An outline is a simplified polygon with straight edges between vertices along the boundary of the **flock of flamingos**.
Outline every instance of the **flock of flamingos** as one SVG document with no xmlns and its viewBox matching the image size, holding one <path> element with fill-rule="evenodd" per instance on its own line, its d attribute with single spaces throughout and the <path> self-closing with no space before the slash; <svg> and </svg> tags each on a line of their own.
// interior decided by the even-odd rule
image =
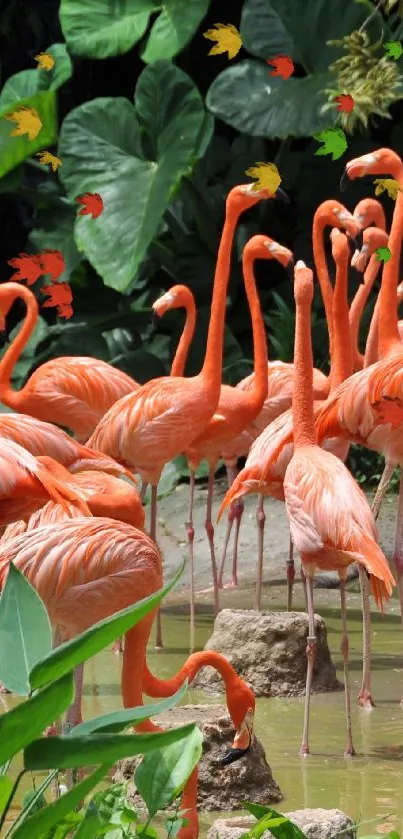
<svg viewBox="0 0 403 839">
<path fill-rule="evenodd" d="M 377 539 L 375 520 L 394 465 L 403 465 L 403 347 L 397 307 L 402 291 L 398 284 L 403 220 L 403 191 L 398 193 L 389 234 L 381 205 L 371 197 L 360 202 L 352 214 L 335 199 L 323 202 L 313 219 L 313 256 L 328 323 L 331 369 L 328 377 L 312 366 L 311 309 L 315 275 L 286 248 L 262 234 L 249 239 L 243 251 L 243 274 L 253 327 L 254 373 L 233 387 L 222 384 L 223 335 L 232 243 L 240 215 L 261 200 L 282 197 L 248 185 L 235 186 L 227 196 L 223 229 L 217 258 L 205 359 L 199 376 L 184 378 L 187 354 L 195 329 L 196 311 L 192 294 L 185 286 L 174 286 L 153 305 L 160 317 L 169 309 L 186 308 L 186 322 L 170 374 L 141 385 L 119 370 L 95 358 L 67 357 L 54 359 L 37 368 L 21 391 L 15 392 L 9 383 L 17 360 L 32 333 L 39 313 L 34 295 L 23 285 L 9 281 L 0 286 L 1 324 L 17 297 L 25 302 L 27 312 L 20 330 L 0 361 L 0 400 L 16 413 L 0 414 L 0 589 L 4 584 L 9 563 L 13 561 L 35 587 L 47 607 L 57 644 L 76 635 L 100 620 L 161 589 L 163 578 L 162 558 L 156 542 L 157 488 L 164 465 L 183 452 L 187 457 L 191 474 L 189 513 L 186 525 L 189 546 L 191 650 L 194 642 L 193 522 L 192 517 L 195 469 L 203 458 L 209 463 L 206 529 L 210 545 L 216 610 L 232 523 L 236 523 L 231 584 L 237 585 L 237 544 L 245 494 L 257 493 L 258 552 L 256 606 L 260 608 L 263 559 L 264 495 L 285 500 L 292 545 L 287 563 L 287 607 L 291 609 L 294 574 L 293 547 L 300 555 L 309 621 L 305 710 L 301 754 L 308 754 L 309 707 L 316 643 L 314 623 L 313 579 L 316 568 L 339 572 L 347 723 L 346 755 L 354 755 L 351 729 L 345 583 L 348 565 L 359 564 L 363 611 L 363 680 L 358 702 L 371 708 L 369 592 L 381 609 L 396 584 Z M 154 611 L 126 634 L 123 651 L 122 696 L 125 707 L 143 704 L 143 696 L 167 697 L 206 663 L 217 668 L 225 683 L 227 704 L 236 732 L 232 748 L 223 760 L 224 765 L 245 755 L 253 740 L 254 694 L 222 655 L 209 651 L 192 653 L 175 678 L 159 681 L 147 668 L 146 649 L 153 621 L 157 618 L 157 646 L 162 646 L 161 623 Z M 294 363 L 268 362 L 266 334 L 252 268 L 256 259 L 274 259 L 293 272 L 296 316 Z M 372 512 L 364 495 L 344 464 L 351 441 L 382 453 L 386 465 Z M 403 186 L 403 163 L 394 151 L 384 148 L 348 162 L 343 179 L 389 174 Z M 214 472 L 221 457 L 227 466 L 229 488 L 218 514 L 229 507 L 226 544 L 220 570 L 216 564 L 212 515 Z M 381 265 L 375 250 L 387 244 L 392 256 L 384 265 L 381 285 L 363 357 L 358 350 L 358 323 Z M 188 825 L 181 830 L 180 839 L 198 839 L 197 768 L 183 791 L 182 809 L 187 811 Z M 401 486 L 393 561 L 401 608 L 403 604 L 403 490 Z M 81 720 L 82 670 L 76 673 L 76 696 L 67 721 L 74 724 Z M 348 302 L 348 272 L 350 261 L 363 277 L 351 307 Z M 332 287 L 325 256 L 324 233 L 329 227 L 336 279 Z M 144 492 L 151 485 L 149 536 L 145 531 Z M 363 230 L 363 245 L 351 258 L 350 245 Z M 158 730 L 150 720 L 138 725 L 139 730 Z M 248 455 L 243 469 L 237 474 L 237 457 Z M 141 495 L 137 492 L 134 472 L 142 477 Z M 70 428 L 74 439 L 57 426 Z"/>
</svg>

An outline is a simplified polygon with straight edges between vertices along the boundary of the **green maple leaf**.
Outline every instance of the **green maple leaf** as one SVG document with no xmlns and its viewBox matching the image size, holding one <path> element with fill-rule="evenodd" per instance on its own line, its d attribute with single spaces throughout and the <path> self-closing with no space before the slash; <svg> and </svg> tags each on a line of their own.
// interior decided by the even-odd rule
<svg viewBox="0 0 403 839">
<path fill-rule="evenodd" d="M 331 154 L 333 161 L 341 157 L 347 149 L 347 141 L 343 129 L 336 128 L 338 129 L 327 129 L 319 133 L 313 135 L 314 139 L 324 144 L 323 146 L 315 151 L 315 155 L 322 155 Z"/>
<path fill-rule="evenodd" d="M 392 41 L 390 42 L 385 42 L 383 45 L 386 51 L 388 56 L 397 60 L 402 56 L 403 52 L 403 48 L 402 44 L 398 41 Z"/>
<path fill-rule="evenodd" d="M 377 256 L 379 261 L 386 262 L 387 262 L 391 259 L 392 255 L 392 254 L 389 248 L 385 246 L 386 247 L 380 247 L 374 251 Z"/>
</svg>

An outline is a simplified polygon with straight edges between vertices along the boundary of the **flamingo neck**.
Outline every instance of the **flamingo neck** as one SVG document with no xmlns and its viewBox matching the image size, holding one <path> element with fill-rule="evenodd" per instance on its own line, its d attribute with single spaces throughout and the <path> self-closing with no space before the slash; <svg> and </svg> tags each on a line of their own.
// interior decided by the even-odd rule
<svg viewBox="0 0 403 839">
<path fill-rule="evenodd" d="M 294 357 L 294 377 L 295 383 L 292 402 L 294 437 L 294 448 L 298 448 L 315 445 L 316 441 L 314 422 L 313 395 L 313 360 L 311 336 L 311 305 L 307 300 L 296 302 L 296 315 Z"/>
<path fill-rule="evenodd" d="M 330 224 L 326 217 L 321 215 L 320 211 L 315 213 L 313 223 L 312 238 L 314 262 L 323 300 L 328 330 L 329 342 L 329 350 L 330 358 L 333 358 L 333 317 L 332 313 L 333 301 L 333 290 L 327 266 L 324 242 L 324 230 Z"/>
<path fill-rule="evenodd" d="M 351 304 L 349 316 L 350 331 L 354 362 L 354 369 L 357 370 L 361 369 L 367 365 L 366 360 L 366 352 L 364 357 L 359 350 L 358 340 L 359 328 L 364 308 L 367 302 L 369 295 L 380 269 L 381 264 L 374 253 L 370 259 L 369 263 L 364 274 L 364 281 L 360 285 Z"/>
<path fill-rule="evenodd" d="M 183 376 L 190 346 L 194 336 L 196 321 L 196 309 L 193 295 L 190 295 L 184 304 L 186 315 L 185 325 L 180 338 L 172 364 L 170 375 L 181 377 Z"/>
<path fill-rule="evenodd" d="M 17 362 L 22 352 L 29 340 L 35 328 L 38 317 L 38 305 L 35 296 L 24 286 L 16 284 L 11 285 L 15 285 L 14 294 L 14 299 L 22 299 L 26 305 L 26 315 L 21 328 L 9 347 L 6 351 L 0 363 L 0 397 L 2 401 L 10 407 L 19 410 L 23 393 L 23 389 L 17 392 L 11 388 L 11 376 Z"/>
<path fill-rule="evenodd" d="M 331 389 L 332 391 L 347 378 L 353 373 L 353 353 L 349 321 L 349 311 L 347 295 L 348 260 L 349 254 L 345 253 L 336 264 L 336 273 L 335 286 L 333 298 L 333 356 L 331 359 Z"/>
<path fill-rule="evenodd" d="M 178 690 L 187 678 L 191 682 L 197 673 L 202 667 L 209 666 L 213 667 L 222 676 L 227 691 L 232 685 L 237 683 L 239 678 L 231 665 L 223 656 L 216 652 L 211 650 L 205 650 L 190 655 L 185 663 L 175 676 L 169 679 L 162 680 L 153 675 L 149 670 L 146 661 L 144 664 L 142 685 L 144 691 L 148 696 L 156 698 L 168 697 Z"/>
<path fill-rule="evenodd" d="M 266 333 L 259 299 L 257 291 L 253 268 L 255 257 L 252 252 L 244 251 L 243 262 L 243 271 L 246 293 L 251 317 L 254 353 L 254 378 L 253 387 L 249 390 L 242 392 L 242 406 L 250 412 L 250 420 L 254 419 L 262 408 L 268 393 L 268 357 Z"/>
<path fill-rule="evenodd" d="M 399 192 L 396 201 L 389 237 L 388 246 L 391 253 L 391 257 L 388 262 L 384 263 L 382 281 L 379 297 L 380 301 L 378 343 L 378 358 L 382 359 L 394 353 L 398 348 L 401 352 L 401 344 L 398 326 L 397 301 L 397 291 L 403 228 L 403 192 Z M 397 179 L 400 185 L 403 186 L 403 168 L 400 167 Z"/>
</svg>

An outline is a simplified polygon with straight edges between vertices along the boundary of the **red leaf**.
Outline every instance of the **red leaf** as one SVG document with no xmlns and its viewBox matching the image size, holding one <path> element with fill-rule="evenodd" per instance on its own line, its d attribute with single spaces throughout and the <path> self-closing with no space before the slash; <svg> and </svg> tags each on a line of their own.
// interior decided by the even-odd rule
<svg viewBox="0 0 403 839">
<path fill-rule="evenodd" d="M 270 74 L 272 76 L 278 76 L 284 79 L 288 79 L 292 75 L 294 71 L 294 64 L 292 59 L 288 56 L 283 55 L 279 55 L 267 61 L 267 63 L 275 68 Z"/>
<path fill-rule="evenodd" d="M 92 219 L 96 218 L 103 212 L 104 206 L 102 198 L 99 194 L 95 193 L 86 193 L 82 195 L 77 197 L 77 202 L 83 205 L 82 209 L 79 211 L 78 215 L 92 215 Z"/>
</svg>

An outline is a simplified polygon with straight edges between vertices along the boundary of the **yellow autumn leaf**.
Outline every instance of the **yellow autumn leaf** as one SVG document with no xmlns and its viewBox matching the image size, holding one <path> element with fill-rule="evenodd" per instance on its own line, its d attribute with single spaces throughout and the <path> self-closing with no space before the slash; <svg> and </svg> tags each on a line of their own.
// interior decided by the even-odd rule
<svg viewBox="0 0 403 839">
<path fill-rule="evenodd" d="M 52 55 L 48 53 L 40 53 L 34 57 L 37 62 L 40 68 L 49 71 L 54 67 L 55 61 Z"/>
<path fill-rule="evenodd" d="M 208 53 L 208 55 L 216 55 L 228 52 L 228 60 L 235 57 L 239 51 L 242 45 L 241 37 L 235 26 L 231 24 L 226 24 L 216 23 L 213 28 L 210 29 L 203 33 L 203 36 L 208 39 L 217 42 Z"/>
<path fill-rule="evenodd" d="M 5 116 L 4 119 L 17 123 L 17 127 L 10 132 L 10 136 L 20 136 L 27 134 L 30 141 L 36 138 L 42 127 L 42 123 L 36 109 L 26 106 L 22 106 L 17 110 Z"/>
<path fill-rule="evenodd" d="M 47 151 L 42 151 L 37 154 L 40 163 L 44 165 L 49 164 L 54 172 L 57 172 L 58 167 L 62 165 L 62 161 L 57 157 L 51 153 Z"/>
<path fill-rule="evenodd" d="M 254 192 L 262 189 L 266 189 L 273 195 L 278 189 L 281 183 L 282 179 L 276 166 L 274 163 L 257 162 L 256 165 L 246 170 L 245 174 L 250 177 L 257 179 L 256 183 L 251 187 Z"/>
<path fill-rule="evenodd" d="M 376 196 L 381 194 L 385 191 L 387 192 L 388 196 L 394 200 L 396 200 L 399 192 L 403 191 L 401 186 L 397 180 L 389 178 L 377 178 L 373 182 L 375 186 L 376 184 L 375 193 Z"/>
</svg>

